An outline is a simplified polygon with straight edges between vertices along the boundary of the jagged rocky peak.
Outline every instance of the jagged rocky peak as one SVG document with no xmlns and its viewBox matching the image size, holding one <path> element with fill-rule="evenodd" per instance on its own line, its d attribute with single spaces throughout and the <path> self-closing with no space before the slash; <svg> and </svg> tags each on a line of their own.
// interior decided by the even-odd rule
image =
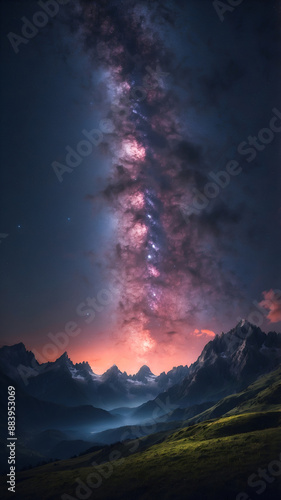
<svg viewBox="0 0 281 500">
<path fill-rule="evenodd" d="M 139 370 L 136 375 L 153 375 L 150 369 L 147 365 L 143 365 Z"/>
<path fill-rule="evenodd" d="M 113 364 L 115 365 L 111 365 L 113 366 L 111 367 L 106 371 L 109 372 L 116 373 L 120 372 L 121 374 L 121 372 L 116 364 Z"/>
<path fill-rule="evenodd" d="M 77 363 L 75 364 L 75 368 L 77 369 L 81 369 L 86 370 L 90 372 L 94 372 L 93 371 L 91 367 L 87 361 L 82 361 L 84 362 Z"/>
<path fill-rule="evenodd" d="M 19 354 L 24 354 L 31 351 L 27 351 L 25 345 L 21 342 L 17 344 L 15 344 L 10 346 L 6 345 L 1 348 L 1 351 L 6 353 L 4 354 L 6 354 L 10 353 L 14 355 Z"/>
<path fill-rule="evenodd" d="M 147 365 L 143 365 L 135 375 L 133 375 L 132 379 L 138 381 L 143 382 L 147 382 L 148 380 L 152 380 L 156 377 L 155 376 Z"/>
<path fill-rule="evenodd" d="M 198 359 L 201 364 L 207 360 L 212 361 L 218 356 L 225 358 L 233 355 L 238 349 L 240 350 L 246 348 L 246 345 L 250 344 L 258 348 L 262 345 L 266 338 L 266 334 L 261 331 L 260 328 L 250 323 L 249 321 L 242 319 L 235 327 L 226 333 L 222 332 L 222 335 L 216 335 L 214 339 L 207 343 L 204 347 L 201 354 Z M 192 366 L 196 366 L 197 362 L 195 362 Z"/>
<path fill-rule="evenodd" d="M 69 357 L 67 353 L 68 352 L 64 352 L 57 360 L 52 363 L 48 363 L 54 366 L 65 366 L 70 367 L 68 366 L 74 367 L 73 363 Z"/>
<path fill-rule="evenodd" d="M 26 348 L 23 342 L 20 342 L 20 343 L 10 346 L 4 346 L 7 347 L 12 350 L 16 352 L 16 351 L 19 352 L 27 352 Z"/>
<path fill-rule="evenodd" d="M 119 369 L 115 363 L 114 365 L 107 370 L 102 376 L 103 378 L 107 378 L 113 376 L 117 376 L 122 373 Z"/>
<path fill-rule="evenodd" d="M 246 319 L 241 319 L 234 329 L 235 330 L 239 330 L 246 334 L 250 332 L 254 329 L 258 328 L 257 326 L 251 323 Z"/>
<path fill-rule="evenodd" d="M 240 341 L 244 341 L 247 343 L 253 344 L 260 345 L 266 341 L 267 335 L 257 326 L 253 324 L 246 320 L 241 320 L 236 326 L 236 327 L 226 334 L 225 334 L 228 339 L 234 337 Z"/>
<path fill-rule="evenodd" d="M 58 359 L 57 357 L 57 361 L 62 360 L 70 360 L 70 359 L 67 352 L 65 351 Z"/>
<path fill-rule="evenodd" d="M 21 364 L 28 366 L 35 362 L 37 364 L 35 360 L 34 354 L 26 349 L 25 345 L 21 342 L 11 346 L 3 346 L 0 350 L 0 359 L 3 358 L 3 360 L 8 361 L 14 366 Z"/>
</svg>

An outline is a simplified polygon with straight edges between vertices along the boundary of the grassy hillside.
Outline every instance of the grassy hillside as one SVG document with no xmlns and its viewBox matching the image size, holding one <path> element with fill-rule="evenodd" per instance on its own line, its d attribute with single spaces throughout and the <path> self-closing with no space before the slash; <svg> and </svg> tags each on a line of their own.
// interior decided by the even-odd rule
<svg viewBox="0 0 281 500">
<path fill-rule="evenodd" d="M 255 382 L 239 393 L 228 396 L 222 399 L 206 410 L 187 420 L 187 423 L 195 423 L 209 419 L 225 416 L 235 415 L 248 412 L 273 411 L 281 409 L 281 366 L 279 368 L 259 378 Z"/>
<path fill-rule="evenodd" d="M 80 457 L 40 467 L 17 475 L 17 493 L 1 497 L 28 500 L 52 500 L 59 499 L 68 500 L 82 497 L 77 495 L 77 479 L 83 482 L 93 480 L 91 489 L 81 491 L 83 498 L 110 500 L 147 500 L 159 498 L 175 500 L 183 499 L 194 500 L 234 500 L 241 491 L 248 492 L 248 499 L 277 500 L 281 492 L 280 486 L 281 474 L 274 477 L 271 484 L 265 484 L 266 488 L 261 496 L 255 494 L 256 488 L 247 487 L 247 482 L 249 475 L 256 473 L 261 466 L 266 469 L 273 460 L 280 460 L 281 444 L 281 411 L 276 411 L 250 413 L 226 417 L 216 420 L 203 422 L 186 428 L 181 428 L 172 433 L 162 433 L 126 443 L 119 444 L 89 453 Z M 115 450 L 120 452 L 119 459 L 107 465 L 92 466 L 93 461 L 100 464 Z M 97 482 L 101 483 L 97 489 Z"/>
</svg>

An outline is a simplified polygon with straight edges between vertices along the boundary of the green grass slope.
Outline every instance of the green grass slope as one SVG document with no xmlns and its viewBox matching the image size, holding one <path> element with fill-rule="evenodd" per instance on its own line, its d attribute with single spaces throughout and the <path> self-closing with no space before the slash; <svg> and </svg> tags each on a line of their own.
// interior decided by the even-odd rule
<svg viewBox="0 0 281 500">
<path fill-rule="evenodd" d="M 188 423 L 194 423 L 223 416 L 241 414 L 239 413 L 267 411 L 269 410 L 273 411 L 281 409 L 281 366 L 279 368 L 263 376 L 258 379 L 244 390 L 239 393 L 228 396 L 219 401 L 214 405 L 192 418 L 187 420 Z"/>
<path fill-rule="evenodd" d="M 3 499 L 10 498 L 21 500 L 72 500 L 77 499 L 124 500 L 153 500 L 159 498 L 169 500 L 237 500 L 251 500 L 259 498 L 263 500 L 276 500 L 280 498 L 281 490 L 281 470 L 278 476 L 271 477 L 271 484 L 265 482 L 265 490 L 261 496 L 256 494 L 257 488 L 247 486 L 248 477 L 252 474 L 256 474 L 259 468 L 268 468 L 272 461 L 281 460 L 281 411 L 269 411 L 230 416 L 216 420 L 207 421 L 168 433 L 162 433 L 141 439 L 139 447 L 136 440 L 105 448 L 77 458 L 43 466 L 23 473 L 18 473 L 17 480 L 16 494 L 6 495 L 4 487 L 5 477 L 2 482 Z M 97 466 L 93 463 L 102 464 L 114 452 L 119 452 L 118 460 Z M 88 484 L 92 486 L 85 491 L 77 489 L 78 484 Z M 244 497 L 236 497 L 241 492 L 246 492 Z"/>
</svg>

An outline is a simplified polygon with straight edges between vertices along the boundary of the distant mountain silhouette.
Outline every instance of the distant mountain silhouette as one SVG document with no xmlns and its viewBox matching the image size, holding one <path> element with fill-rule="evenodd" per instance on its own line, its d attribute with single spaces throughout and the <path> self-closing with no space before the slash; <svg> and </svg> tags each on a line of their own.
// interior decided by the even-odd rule
<svg viewBox="0 0 281 500">
<path fill-rule="evenodd" d="M 167 373 L 163 373 L 158 376 L 154 375 L 146 364 L 134 375 L 129 375 L 125 372 L 121 372 L 115 364 L 102 375 L 95 374 L 87 362 L 74 364 L 65 351 L 56 361 L 40 364 L 36 360 L 32 352 L 27 351 L 23 343 L 11 346 L 5 346 L 0 349 L 0 362 L 3 372 L 21 385 L 28 394 L 45 401 L 62 404 L 68 406 L 91 405 L 108 409 L 115 407 L 130 405 L 135 406 L 155 397 L 160 392 L 167 389 L 182 379 L 188 374 L 188 366 L 177 367 Z"/>
<path fill-rule="evenodd" d="M 0 371 L 0 398 L 3 402 L 7 397 L 7 386 L 14 385 L 16 389 L 17 427 L 20 432 L 37 430 L 40 431 L 49 428 L 65 430 L 66 429 L 87 426 L 95 431 L 95 428 L 106 428 L 117 425 L 119 418 L 111 414 L 108 411 L 88 405 L 78 406 L 70 408 L 60 404 L 43 401 L 30 395 L 19 384 L 15 382 Z M 5 413 L 6 408 L 2 404 L 0 412 L 3 417 Z"/>
</svg>

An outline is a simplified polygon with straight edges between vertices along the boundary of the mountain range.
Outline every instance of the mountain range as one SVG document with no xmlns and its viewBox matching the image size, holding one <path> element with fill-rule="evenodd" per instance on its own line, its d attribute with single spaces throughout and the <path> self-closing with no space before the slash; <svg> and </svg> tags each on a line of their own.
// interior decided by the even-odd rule
<svg viewBox="0 0 281 500">
<path fill-rule="evenodd" d="M 190 366 L 179 366 L 156 377 L 145 364 L 134 376 L 122 373 L 115 364 L 102 375 L 95 374 L 87 362 L 74 364 L 65 353 L 54 362 L 39 364 L 32 353 L 22 343 L 11 346 L 5 346 L 0 349 L 0 397 L 1 401 L 0 416 L 2 422 L 6 422 L 7 385 L 16 386 L 18 449 L 18 466 L 38 463 L 39 459 L 65 458 L 102 443 L 111 444 L 126 436 L 135 437 L 153 432 L 173 429 L 182 421 L 196 422 L 222 414 L 233 409 L 237 403 L 244 404 L 253 392 L 244 392 L 247 386 L 281 366 L 281 334 L 275 332 L 263 333 L 260 328 L 242 320 L 231 331 L 218 335 L 206 345 L 195 363 Z M 6 426 L 1 424 L 3 451 L 0 455 L 0 465 L 4 464 L 6 453 L 5 446 Z M 274 393 L 274 398 L 280 399 L 280 384 Z"/>
<path fill-rule="evenodd" d="M 167 373 L 163 372 L 159 376 L 155 376 L 146 364 L 134 375 L 129 375 L 125 372 L 121 372 L 115 364 L 102 375 L 95 374 L 87 362 L 78 363 L 74 364 L 69 358 L 66 352 L 55 361 L 46 363 L 40 365 L 36 360 L 32 352 L 27 351 L 23 343 L 10 346 L 5 346 L 0 349 L 0 365 L 3 372 L 22 386 L 28 394 L 46 401 L 63 404 L 67 406 L 75 406 L 89 404 L 106 409 L 111 409 L 117 406 L 135 406 L 155 397 L 160 392 L 164 391 L 184 378 L 188 373 L 188 366 L 175 367 Z"/>
<path fill-rule="evenodd" d="M 11 379 L 24 389 L 24 392 L 37 399 L 70 407 L 88 405 L 108 410 L 123 407 L 128 409 L 124 412 L 132 414 L 129 407 L 135 407 L 134 415 L 140 417 L 151 416 L 151 409 L 155 400 L 164 407 L 157 412 L 163 413 L 167 400 L 172 406 L 184 408 L 216 401 L 228 395 L 242 390 L 259 376 L 272 370 L 281 363 L 281 334 L 274 332 L 265 333 L 258 327 L 242 319 L 233 329 L 226 333 L 222 333 L 206 344 L 196 362 L 189 366 L 179 366 L 157 376 L 152 373 L 149 367 L 144 364 L 134 376 L 122 373 L 115 364 L 101 375 L 95 374 L 87 362 L 73 364 L 66 352 L 55 361 L 41 364 L 36 361 L 34 354 L 26 349 L 23 343 L 10 346 L 5 346 L 0 349 L 0 367 L 3 374 Z"/>
<path fill-rule="evenodd" d="M 34 498 L 34 482 L 36 486 L 36 498 L 51 500 L 58 498 L 78 498 L 77 485 L 74 481 L 74 477 L 81 478 L 86 483 L 89 473 L 95 473 L 94 478 L 106 477 L 94 491 L 94 497 L 101 500 L 107 499 L 130 500 L 145 498 L 154 499 L 159 493 L 165 498 L 197 500 L 204 498 L 211 500 L 239 499 L 249 500 L 257 497 L 258 492 L 257 488 L 263 485 L 262 499 L 267 500 L 279 500 L 281 491 L 280 470 L 280 459 L 281 401 L 281 366 L 260 378 L 240 393 L 223 398 L 211 408 L 192 419 L 184 420 L 184 413 L 181 421 L 157 424 L 152 434 L 143 426 L 141 435 L 136 426 L 130 436 L 130 441 L 121 439 L 121 428 L 97 435 L 102 444 L 88 447 L 86 441 L 67 441 L 64 433 L 52 431 L 43 432 L 30 442 L 35 448 L 34 456 L 40 457 L 40 452 L 59 454 L 54 456 L 69 457 L 73 450 L 79 450 L 79 456 L 46 464 L 42 463 L 31 471 L 18 472 L 17 494 L 16 498 Z M 254 471 L 270 472 L 267 482 L 258 480 L 258 474 Z M 6 476 L 0 479 L 0 487 L 6 485 Z M 251 477 L 255 479 L 250 483 L 246 480 Z M 3 500 L 10 497 L 4 493 Z M 171 496 L 164 493 L 172 492 Z"/>
<path fill-rule="evenodd" d="M 151 418 L 155 412 L 159 415 L 165 413 L 170 404 L 171 409 L 178 407 L 184 408 L 216 401 L 228 395 L 241 391 L 260 376 L 271 371 L 281 363 L 281 333 L 271 332 L 266 334 L 258 327 L 242 319 L 233 329 L 226 333 L 217 336 L 204 347 L 202 352 L 195 363 L 190 366 L 188 375 L 179 383 L 159 394 L 154 402 L 150 401 L 137 408 L 134 413 L 135 417 Z"/>
</svg>

